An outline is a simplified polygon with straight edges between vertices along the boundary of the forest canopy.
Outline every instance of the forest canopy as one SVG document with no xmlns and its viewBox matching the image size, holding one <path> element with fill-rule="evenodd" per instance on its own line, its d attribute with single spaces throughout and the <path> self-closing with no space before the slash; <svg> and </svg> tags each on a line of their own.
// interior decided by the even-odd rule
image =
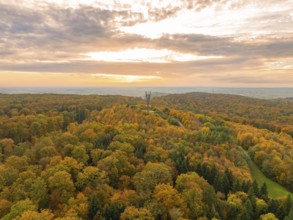
<svg viewBox="0 0 293 220">
<path fill-rule="evenodd" d="M 191 93 L 190 94 L 172 95 L 154 98 L 150 112 L 146 111 L 145 101 L 140 98 L 117 96 L 106 96 L 56 95 L 52 94 L 36 95 L 8 95 L 0 94 L 0 218 L 5 220 L 12 219 L 107 219 L 242 219 L 273 219 L 288 220 L 293 219 L 292 197 L 293 185 L 293 103 L 290 99 L 274 100 L 263 100 L 230 95 Z M 250 164 L 255 165 L 268 178 L 284 190 L 277 196 L 271 192 L 276 189 L 264 182 L 260 184 L 252 173 Z"/>
</svg>

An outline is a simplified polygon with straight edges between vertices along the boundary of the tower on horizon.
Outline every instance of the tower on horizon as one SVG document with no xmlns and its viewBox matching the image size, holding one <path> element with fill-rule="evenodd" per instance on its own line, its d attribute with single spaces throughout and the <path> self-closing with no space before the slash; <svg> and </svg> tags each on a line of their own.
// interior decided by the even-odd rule
<svg viewBox="0 0 293 220">
<path fill-rule="evenodd" d="M 146 104 L 147 110 L 149 113 L 149 111 L 151 104 L 151 92 L 149 91 L 148 93 L 146 90 L 145 94 L 146 100 Z"/>
</svg>

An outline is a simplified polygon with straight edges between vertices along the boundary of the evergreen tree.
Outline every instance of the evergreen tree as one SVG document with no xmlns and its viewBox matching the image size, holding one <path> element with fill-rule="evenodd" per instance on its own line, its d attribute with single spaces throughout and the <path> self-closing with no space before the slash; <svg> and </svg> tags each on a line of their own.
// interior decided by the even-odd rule
<svg viewBox="0 0 293 220">
<path fill-rule="evenodd" d="M 249 215 L 246 211 L 242 211 L 239 215 L 237 219 L 238 220 L 251 220 L 251 217 Z"/>
<path fill-rule="evenodd" d="M 220 215 L 219 214 L 215 209 L 212 209 L 211 215 L 211 219 L 220 219 Z M 208 216 L 209 216 L 209 215 L 208 214 Z"/>
<path fill-rule="evenodd" d="M 251 203 L 249 199 L 247 199 L 242 210 L 241 211 L 237 219 L 240 220 L 249 220 L 253 219 L 253 208 Z"/>
<path fill-rule="evenodd" d="M 213 165 L 211 170 L 210 173 L 210 184 L 213 185 L 214 183 L 214 177 L 218 175 L 218 170 L 217 170 L 215 165 Z"/>
<path fill-rule="evenodd" d="M 190 169 L 189 164 L 189 160 L 187 156 L 188 152 L 182 145 L 179 149 L 173 152 L 172 151 L 171 157 L 175 165 L 177 170 L 178 170 L 180 174 L 183 173 L 187 173 Z"/>
<path fill-rule="evenodd" d="M 223 176 L 221 181 L 222 183 L 222 192 L 226 194 L 224 195 L 227 195 L 231 188 L 230 187 L 230 183 L 229 178 L 226 173 L 226 171 Z"/>
<path fill-rule="evenodd" d="M 202 164 L 198 163 L 196 167 L 196 171 L 201 177 L 202 175 Z"/>
<path fill-rule="evenodd" d="M 232 191 L 234 193 L 242 190 L 241 184 L 239 180 L 237 179 L 233 182 Z"/>
<path fill-rule="evenodd" d="M 261 198 L 265 200 L 266 202 L 268 199 L 268 192 L 266 183 L 263 183 L 262 188 L 261 186 L 260 194 Z"/>
<path fill-rule="evenodd" d="M 135 153 L 138 158 L 143 158 L 143 156 L 145 152 L 147 147 L 147 142 L 143 139 L 141 138 L 137 140 L 134 144 L 135 149 Z"/>
<path fill-rule="evenodd" d="M 206 171 L 205 175 L 205 179 L 211 184 L 211 182 L 212 182 L 214 177 L 213 177 L 211 173 L 211 169 L 208 167 L 207 166 L 205 173 Z"/>
<path fill-rule="evenodd" d="M 293 210 L 292 208 L 288 215 L 283 219 L 285 220 L 292 220 L 293 218 Z"/>
<path fill-rule="evenodd" d="M 253 206 L 250 199 L 247 199 L 244 205 L 244 210 L 246 211 L 250 218 L 250 220 L 253 215 L 254 211 L 253 210 Z"/>
<path fill-rule="evenodd" d="M 94 219 L 94 218 L 96 214 L 99 209 L 99 204 L 97 196 L 95 194 L 91 196 L 91 198 L 88 209 L 88 218 L 90 219 Z"/>
<path fill-rule="evenodd" d="M 249 198 L 251 202 L 255 202 L 256 198 L 256 196 L 252 187 L 251 187 L 248 192 L 248 198 Z"/>
<path fill-rule="evenodd" d="M 227 167 L 225 170 L 225 175 L 226 175 L 229 182 L 229 188 L 231 189 L 233 184 L 235 180 L 235 178 L 232 173 Z"/>
<path fill-rule="evenodd" d="M 277 201 L 273 199 L 271 199 L 268 204 L 268 211 L 272 213 L 276 214 L 279 207 L 279 205 Z"/>
<path fill-rule="evenodd" d="M 257 216 L 256 205 L 256 196 L 255 196 L 253 187 L 251 187 L 248 192 L 248 200 L 250 201 L 251 207 L 252 212 L 250 216 L 255 219 L 259 216 Z"/>
<path fill-rule="evenodd" d="M 205 163 L 203 165 L 202 163 L 201 170 L 202 176 L 206 179 L 207 179 L 208 167 Z"/>
<path fill-rule="evenodd" d="M 254 193 L 256 197 L 260 197 L 260 194 L 257 182 L 255 181 L 257 180 L 254 180 L 252 186 Z"/>
<path fill-rule="evenodd" d="M 238 213 L 237 207 L 233 205 L 232 205 L 228 207 L 227 218 L 228 219 L 236 219 L 236 217 Z"/>
<path fill-rule="evenodd" d="M 286 215 L 286 213 L 283 206 L 279 206 L 278 211 L 277 209 L 276 215 L 278 219 L 284 219 Z"/>
<path fill-rule="evenodd" d="M 251 182 L 247 181 L 243 181 L 242 183 L 242 187 L 241 187 L 243 192 L 248 192 L 251 186 Z"/>
<path fill-rule="evenodd" d="M 216 191 L 223 192 L 223 184 L 221 176 L 219 174 L 215 177 L 214 182 L 214 187 Z"/>
<path fill-rule="evenodd" d="M 108 205 L 105 211 L 105 214 L 104 215 L 106 220 L 114 220 L 119 219 L 119 217 L 122 212 L 124 208 L 118 208 L 116 205 L 112 204 L 109 207 Z"/>
<path fill-rule="evenodd" d="M 291 196 L 289 194 L 287 198 L 284 202 L 283 205 L 286 217 L 288 214 L 289 216 L 290 211 L 293 209 Z"/>
</svg>

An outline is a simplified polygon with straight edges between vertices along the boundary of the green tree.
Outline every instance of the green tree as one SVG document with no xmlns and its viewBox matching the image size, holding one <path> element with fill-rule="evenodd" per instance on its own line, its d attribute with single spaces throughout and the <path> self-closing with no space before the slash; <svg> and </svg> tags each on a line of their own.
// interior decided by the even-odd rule
<svg viewBox="0 0 293 220">
<path fill-rule="evenodd" d="M 276 215 L 278 219 L 284 219 L 286 215 L 286 212 L 283 206 L 281 206 L 283 205 L 279 206 L 277 210 Z"/>
<path fill-rule="evenodd" d="M 214 185 L 213 185 L 216 191 L 222 192 L 225 190 L 223 190 L 224 188 L 222 179 L 220 174 L 218 174 L 215 178 L 213 182 L 214 182 Z"/>
<path fill-rule="evenodd" d="M 22 215 L 25 211 L 31 210 L 32 211 L 36 211 L 37 207 L 35 206 L 31 200 L 27 199 L 26 200 L 22 200 L 15 203 L 11 208 L 11 210 L 9 214 L 5 215 L 2 219 L 3 220 L 9 220 L 14 219 L 18 216 Z"/>
<path fill-rule="evenodd" d="M 289 213 L 284 219 L 285 220 L 292 220 L 293 218 L 293 208 Z"/>
<path fill-rule="evenodd" d="M 15 168 L 8 166 L 0 165 L 0 190 L 3 190 L 4 188 L 4 187 L 12 185 L 17 178 L 18 176 L 18 172 Z"/>
<path fill-rule="evenodd" d="M 143 156 L 146 151 L 147 145 L 148 145 L 146 141 L 142 138 L 138 138 L 134 143 L 135 151 L 135 155 L 139 158 L 143 158 Z"/>
<path fill-rule="evenodd" d="M 83 171 L 83 172 L 78 173 L 77 178 L 75 184 L 79 189 L 82 189 L 87 186 L 94 188 L 101 184 L 109 182 L 105 172 L 96 167 L 88 166 Z"/>
<path fill-rule="evenodd" d="M 107 206 L 106 207 L 104 215 L 105 219 L 108 220 L 119 219 L 120 215 L 123 211 L 124 208 L 120 208 L 116 206 L 118 205 L 112 204 L 111 204 Z"/>
<path fill-rule="evenodd" d="M 48 189 L 46 181 L 42 178 L 41 177 L 37 177 L 33 182 L 29 193 L 30 197 L 34 203 L 35 202 L 38 206 L 40 209 L 47 207 L 48 201 Z"/>
<path fill-rule="evenodd" d="M 245 203 L 243 208 L 238 217 L 239 220 L 246 220 L 250 219 L 251 220 L 253 215 L 253 208 L 251 203 L 249 199 L 247 199 Z"/>
<path fill-rule="evenodd" d="M 150 195 L 155 186 L 160 183 L 166 183 L 172 184 L 172 174 L 170 168 L 166 165 L 162 163 L 154 163 L 148 162 L 150 163 L 147 163 L 143 170 L 140 172 L 135 174 L 133 178 L 135 187 L 137 191 L 141 194 L 146 195 Z"/>
<path fill-rule="evenodd" d="M 101 204 L 100 205 L 97 197 L 95 193 L 94 195 L 91 196 L 91 198 L 88 209 L 88 218 L 90 219 L 94 219 L 94 218 L 96 214 L 100 208 Z"/>
<path fill-rule="evenodd" d="M 279 204 L 278 203 L 275 199 L 271 199 L 268 204 L 268 211 L 272 213 L 277 213 L 278 207 L 279 209 Z"/>
<path fill-rule="evenodd" d="M 133 176 L 133 175 L 136 171 L 136 169 L 134 165 L 130 163 L 128 156 L 125 152 L 119 150 L 114 152 L 110 155 L 100 160 L 99 160 L 97 165 L 99 169 L 104 171 L 106 172 L 108 177 L 109 177 L 109 181 L 111 186 L 118 188 L 120 183 L 119 181 L 121 176 L 125 175 L 128 176 Z"/>
<path fill-rule="evenodd" d="M 57 171 L 53 176 L 49 177 L 48 181 L 49 183 L 49 187 L 51 191 L 51 192 L 55 191 L 53 195 L 56 195 L 52 197 L 52 193 L 51 196 L 51 202 L 55 203 L 56 202 L 58 203 L 59 201 L 53 201 L 58 197 L 54 197 L 58 194 L 60 196 L 60 202 L 62 203 L 66 203 L 68 200 L 73 194 L 75 190 L 75 189 L 71 176 L 68 172 L 64 171 Z"/>
<path fill-rule="evenodd" d="M 235 192 L 241 191 L 241 185 L 239 180 L 237 179 L 233 182 L 232 190 L 235 194 Z"/>
<path fill-rule="evenodd" d="M 204 201 L 208 200 L 212 202 L 213 204 L 214 195 L 215 195 L 214 191 L 210 195 L 207 189 L 206 191 L 206 187 L 208 187 L 208 183 L 201 177 L 196 173 L 194 172 L 188 172 L 190 173 L 182 174 L 176 178 L 176 189 L 182 194 L 185 201 L 189 210 L 189 216 L 193 219 L 195 219 L 202 215 L 204 211 L 205 207 Z"/>
<path fill-rule="evenodd" d="M 27 167 L 28 163 L 28 158 L 25 156 L 21 157 L 15 156 L 10 156 L 6 161 L 6 165 L 14 168 L 18 170 L 18 171 L 22 171 Z"/>
<path fill-rule="evenodd" d="M 227 215 L 227 219 L 236 219 L 236 217 L 238 213 L 237 207 L 234 205 L 229 205 L 228 208 Z"/>
<path fill-rule="evenodd" d="M 265 183 L 264 182 L 261 188 L 260 193 L 261 198 L 263 198 L 266 202 L 268 199 L 268 195 L 267 184 Z"/>
<path fill-rule="evenodd" d="M 251 220 L 252 219 L 248 212 L 247 213 L 245 209 L 242 211 L 241 211 L 237 218 L 237 220 Z"/>
<path fill-rule="evenodd" d="M 125 153 L 129 154 L 133 153 L 135 149 L 130 143 L 124 142 L 124 143 L 117 141 L 112 141 L 110 145 L 109 144 L 108 149 L 113 151 L 118 150 L 124 151 Z"/>
<path fill-rule="evenodd" d="M 256 197 L 260 197 L 260 193 L 257 182 L 255 181 L 257 180 L 254 180 L 252 186 L 254 194 Z"/>
<path fill-rule="evenodd" d="M 176 167 L 180 174 L 188 172 L 190 169 L 189 164 L 189 160 L 187 156 L 188 152 L 185 148 L 184 146 L 178 146 L 177 149 L 172 152 L 171 157 Z"/>
<path fill-rule="evenodd" d="M 222 192 L 226 195 L 228 194 L 231 188 L 231 186 L 228 174 L 225 172 L 223 176 L 221 181 L 222 183 Z"/>
<path fill-rule="evenodd" d="M 78 161 L 79 162 L 84 163 L 82 164 L 87 164 L 87 162 L 89 158 L 89 157 L 86 150 L 85 146 L 81 145 L 82 146 L 78 146 L 74 147 L 73 151 L 72 152 L 72 157 Z"/>
<path fill-rule="evenodd" d="M 289 215 L 290 211 L 293 210 L 293 206 L 292 199 L 290 195 L 288 195 L 287 198 L 283 204 L 284 209 L 285 213 L 285 215 Z"/>
</svg>

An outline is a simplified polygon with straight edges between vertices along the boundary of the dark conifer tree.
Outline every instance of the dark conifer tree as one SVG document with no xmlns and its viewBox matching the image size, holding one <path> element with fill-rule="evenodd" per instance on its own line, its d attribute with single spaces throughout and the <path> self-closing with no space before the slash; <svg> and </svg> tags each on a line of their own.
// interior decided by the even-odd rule
<svg viewBox="0 0 293 220">
<path fill-rule="evenodd" d="M 237 219 L 238 220 L 251 220 L 251 216 L 245 211 L 247 210 L 243 210 L 239 215 Z"/>
<path fill-rule="evenodd" d="M 229 183 L 229 187 L 231 190 L 234 181 L 235 179 L 231 171 L 227 168 L 225 170 L 225 175 L 227 176 Z"/>
<path fill-rule="evenodd" d="M 286 216 L 286 212 L 283 206 L 281 206 L 283 205 L 279 206 L 278 211 L 277 209 L 276 215 L 278 219 L 284 219 Z"/>
<path fill-rule="evenodd" d="M 276 214 L 279 207 L 279 205 L 277 201 L 273 199 L 271 199 L 268 204 L 268 212 L 270 212 Z"/>
<path fill-rule="evenodd" d="M 213 178 L 211 174 L 211 170 L 209 166 L 207 166 L 206 169 L 205 173 L 204 176 L 205 174 L 205 179 L 211 184 Z"/>
<path fill-rule="evenodd" d="M 283 205 L 286 217 L 288 215 L 289 215 L 290 212 L 293 208 L 292 203 L 292 199 L 290 195 L 289 194 L 287 198 L 284 202 Z"/>
<path fill-rule="evenodd" d="M 284 219 L 285 220 L 292 220 L 293 218 L 293 210 L 292 208 L 290 212 Z"/>
<path fill-rule="evenodd" d="M 90 219 L 94 219 L 94 218 L 96 214 L 99 209 L 99 204 L 97 196 L 95 195 L 96 194 L 92 195 L 89 205 L 88 210 L 88 218 Z"/>
<path fill-rule="evenodd" d="M 257 182 L 254 180 L 252 184 L 253 190 L 256 197 L 260 197 L 260 194 Z"/>
<path fill-rule="evenodd" d="M 224 195 L 227 195 L 231 188 L 230 185 L 229 176 L 228 178 L 226 171 L 221 179 L 223 180 L 221 180 L 222 184 L 222 192 L 226 194 Z"/>
<path fill-rule="evenodd" d="M 222 179 L 219 173 L 215 178 L 214 181 L 214 187 L 216 191 L 223 192 L 223 184 Z"/>
<path fill-rule="evenodd" d="M 237 219 L 240 220 L 249 220 L 253 219 L 253 209 L 250 199 L 247 199 L 242 210 L 239 215 Z"/>
<path fill-rule="evenodd" d="M 234 193 L 238 191 L 242 191 L 242 189 L 240 181 L 237 179 L 233 182 L 232 191 L 233 193 L 234 191 Z"/>
<path fill-rule="evenodd" d="M 254 219 L 257 219 L 258 215 L 257 217 L 256 204 L 256 196 L 255 196 L 253 187 L 251 187 L 248 192 L 248 200 L 250 201 L 252 209 L 251 217 Z"/>
<path fill-rule="evenodd" d="M 228 219 L 236 219 L 236 217 L 238 213 L 237 207 L 233 205 L 232 205 L 228 207 L 227 218 Z"/>
<path fill-rule="evenodd" d="M 180 174 L 183 173 L 187 173 L 190 169 L 189 164 L 189 160 L 187 156 L 188 152 L 183 146 L 176 151 L 172 152 L 171 157 L 175 165 L 177 170 L 178 170 Z"/>
<path fill-rule="evenodd" d="M 108 205 L 105 211 L 105 214 L 104 215 L 106 220 L 118 220 L 120 215 L 124 208 L 122 209 L 123 208 L 119 208 L 115 205 L 111 204 L 109 207 Z"/>
<path fill-rule="evenodd" d="M 201 171 L 202 175 L 206 180 L 207 175 L 206 177 L 208 167 L 205 163 L 203 165 L 202 163 Z"/>
<path fill-rule="evenodd" d="M 264 183 L 261 188 L 260 193 L 260 197 L 266 201 L 268 201 L 268 192 L 266 183 Z"/>
<path fill-rule="evenodd" d="M 201 177 L 202 175 L 202 164 L 200 163 L 198 163 L 196 167 L 196 171 Z"/>
<path fill-rule="evenodd" d="M 250 199 L 246 200 L 246 201 L 244 205 L 244 208 L 249 215 L 251 217 L 252 217 L 254 212 L 253 209 L 253 205 Z"/>
<path fill-rule="evenodd" d="M 251 182 L 247 181 L 243 181 L 242 184 L 242 191 L 247 192 L 248 192 L 251 186 Z"/>
<path fill-rule="evenodd" d="M 215 183 L 213 182 L 215 177 L 216 176 L 218 175 L 218 170 L 217 170 L 215 165 L 213 165 L 210 173 L 210 182 L 211 180 L 210 184 L 212 185 Z"/>
</svg>

